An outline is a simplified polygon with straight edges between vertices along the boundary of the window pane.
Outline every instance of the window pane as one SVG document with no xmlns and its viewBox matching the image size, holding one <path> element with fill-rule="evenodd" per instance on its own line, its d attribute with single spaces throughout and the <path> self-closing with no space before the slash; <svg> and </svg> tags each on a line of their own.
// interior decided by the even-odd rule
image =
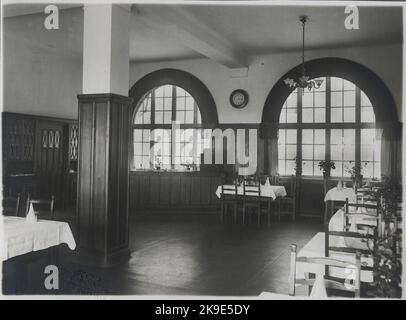
<svg viewBox="0 0 406 320">
<path fill-rule="evenodd" d="M 344 106 L 355 106 L 355 91 L 345 91 L 344 94 Z"/>
<path fill-rule="evenodd" d="M 286 132 L 286 140 L 287 144 L 296 144 L 297 140 L 297 130 L 295 129 L 287 129 Z"/>
<path fill-rule="evenodd" d="M 314 109 L 315 113 L 315 117 L 314 122 L 317 123 L 324 123 L 326 120 L 326 115 L 325 108 L 316 108 Z"/>
<path fill-rule="evenodd" d="M 325 92 L 315 92 L 315 97 L 314 106 L 317 107 L 325 107 L 326 101 L 326 97 Z"/>
<path fill-rule="evenodd" d="M 332 170 L 331 174 L 334 176 L 350 176 L 346 171 L 346 166 L 351 162 L 355 161 L 355 129 L 331 129 L 331 160 L 334 161 L 337 169 L 336 170 Z"/>
<path fill-rule="evenodd" d="M 340 92 L 331 92 L 331 106 L 334 107 L 339 107 L 343 106 L 342 94 L 341 90 Z"/>
<path fill-rule="evenodd" d="M 325 130 L 323 129 L 316 129 L 315 131 L 314 129 L 315 143 L 316 144 L 325 144 Z"/>
<path fill-rule="evenodd" d="M 313 129 L 303 129 L 302 132 L 302 138 L 303 144 L 312 144 L 313 142 Z"/>
<path fill-rule="evenodd" d="M 133 132 L 133 138 L 134 142 L 142 142 L 142 134 L 143 130 L 139 129 L 134 129 Z"/>
<path fill-rule="evenodd" d="M 340 90 L 340 92 L 343 88 L 343 80 L 341 78 L 331 77 L 331 90 Z"/>
<path fill-rule="evenodd" d="M 279 164 L 278 170 L 279 174 L 284 175 L 290 175 L 294 173 L 295 162 L 297 146 L 296 147 L 297 135 L 297 129 L 279 129 L 278 134 L 278 166 Z"/>
<path fill-rule="evenodd" d="M 302 102 L 303 108 L 312 108 L 313 106 L 313 92 L 305 92 L 303 96 L 302 97 Z"/>
<path fill-rule="evenodd" d="M 343 122 L 342 112 L 343 114 L 342 108 L 331 108 L 331 122 L 332 122 L 338 123 Z"/>
<path fill-rule="evenodd" d="M 286 146 L 283 144 L 278 144 L 278 155 L 279 159 L 284 159 L 286 158 L 285 154 L 286 150 Z"/>
<path fill-rule="evenodd" d="M 313 121 L 313 109 L 312 109 L 307 108 L 302 110 L 302 114 L 303 120 L 302 118 L 303 123 L 312 123 Z"/>
<path fill-rule="evenodd" d="M 280 115 L 279 122 L 281 123 L 285 123 L 287 122 L 286 119 L 287 110 L 284 106 L 284 108 L 282 108 Z"/>
<path fill-rule="evenodd" d="M 291 109 L 286 109 L 287 115 L 287 123 L 296 123 L 297 121 L 297 109 L 289 108 Z"/>
<path fill-rule="evenodd" d="M 303 175 L 312 176 L 313 174 L 313 161 L 303 161 L 302 164 L 302 173 Z"/>
<path fill-rule="evenodd" d="M 374 129 L 361 129 L 361 160 L 362 172 L 365 177 L 376 178 L 380 178 L 380 169 L 381 147 L 381 132 Z"/>
<path fill-rule="evenodd" d="M 186 118 L 185 122 L 191 124 L 193 123 L 193 111 L 187 111 L 186 114 Z"/>
<path fill-rule="evenodd" d="M 286 145 L 286 159 L 294 159 L 296 156 L 296 145 Z"/>
<path fill-rule="evenodd" d="M 369 99 L 366 94 L 362 91 L 361 92 L 361 106 L 371 106 L 372 108 L 372 105 Z"/>
<path fill-rule="evenodd" d="M 162 111 L 164 108 L 164 98 L 155 98 L 155 110 L 160 111 Z"/>
<path fill-rule="evenodd" d="M 176 120 L 180 122 L 181 123 L 185 123 L 185 111 L 181 110 L 182 111 L 177 111 L 176 114 Z"/>
<path fill-rule="evenodd" d="M 302 148 L 302 158 L 305 160 L 312 160 L 313 158 L 313 145 L 303 145 Z"/>
<path fill-rule="evenodd" d="M 286 174 L 285 164 L 285 160 L 283 160 L 279 159 L 278 164 L 278 170 L 279 174 L 284 175 Z"/>
<path fill-rule="evenodd" d="M 314 148 L 314 159 L 317 160 L 324 160 L 325 158 L 325 146 L 323 145 L 315 145 Z"/>
<path fill-rule="evenodd" d="M 355 84 L 353 84 L 353 83 L 349 81 L 344 79 L 343 82 L 344 86 L 344 90 L 351 90 L 355 91 Z"/>
<path fill-rule="evenodd" d="M 355 108 L 345 108 L 343 109 L 344 113 L 344 122 L 355 122 Z"/>
<path fill-rule="evenodd" d="M 375 122 L 375 118 L 374 111 L 372 107 L 361 107 L 361 122 Z"/>
<path fill-rule="evenodd" d="M 297 108 L 297 89 L 291 93 L 288 97 L 286 102 L 287 108 Z"/>
<path fill-rule="evenodd" d="M 158 124 L 163 124 L 163 112 L 155 112 L 155 123 Z"/>
</svg>

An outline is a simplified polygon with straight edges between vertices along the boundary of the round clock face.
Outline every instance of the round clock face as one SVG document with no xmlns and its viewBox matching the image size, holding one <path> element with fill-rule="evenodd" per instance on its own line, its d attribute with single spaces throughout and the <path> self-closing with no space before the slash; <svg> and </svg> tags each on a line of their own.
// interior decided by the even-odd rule
<svg viewBox="0 0 406 320">
<path fill-rule="evenodd" d="M 230 96 L 230 102 L 233 107 L 238 108 L 242 108 L 246 106 L 248 102 L 248 95 L 246 91 L 239 89 L 234 91 L 233 91 Z"/>
</svg>

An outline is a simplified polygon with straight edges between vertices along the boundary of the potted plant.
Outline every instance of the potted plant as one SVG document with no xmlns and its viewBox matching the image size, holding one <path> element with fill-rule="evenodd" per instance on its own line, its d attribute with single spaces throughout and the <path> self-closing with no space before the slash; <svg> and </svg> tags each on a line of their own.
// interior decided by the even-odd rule
<svg viewBox="0 0 406 320">
<path fill-rule="evenodd" d="M 322 169 L 323 171 L 323 177 L 326 178 L 330 176 L 331 170 L 332 169 L 336 169 L 335 164 L 336 163 L 330 160 L 322 160 L 324 161 L 320 161 L 318 165 L 321 171 Z"/>
<path fill-rule="evenodd" d="M 382 181 L 374 184 L 376 188 L 375 195 L 380 201 L 379 213 L 382 218 L 381 226 L 382 230 L 378 231 L 375 243 L 370 249 L 373 256 L 374 264 L 374 282 L 368 294 L 375 297 L 390 298 L 401 298 L 401 278 L 402 266 L 401 249 L 402 235 L 398 227 L 401 217 L 401 213 L 398 209 L 398 205 L 401 201 L 402 189 L 401 183 L 396 179 L 387 177 L 383 177 Z"/>
<path fill-rule="evenodd" d="M 362 171 L 363 170 L 361 163 L 360 166 L 354 166 L 350 168 L 346 167 L 347 174 L 348 172 L 353 183 L 354 187 L 361 187 L 363 178 Z"/>
</svg>

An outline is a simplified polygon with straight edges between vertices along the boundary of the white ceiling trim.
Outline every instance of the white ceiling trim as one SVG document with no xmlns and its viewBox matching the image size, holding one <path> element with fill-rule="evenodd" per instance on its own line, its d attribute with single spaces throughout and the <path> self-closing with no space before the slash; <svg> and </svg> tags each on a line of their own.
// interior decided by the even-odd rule
<svg viewBox="0 0 406 320">
<path fill-rule="evenodd" d="M 159 31 L 191 49 L 229 68 L 244 68 L 248 66 L 248 61 L 247 56 L 236 50 L 236 48 L 217 32 L 201 21 L 194 15 L 182 8 L 174 6 L 169 7 L 153 6 L 144 7 L 134 6 L 135 19 L 142 21 L 146 25 Z"/>
</svg>

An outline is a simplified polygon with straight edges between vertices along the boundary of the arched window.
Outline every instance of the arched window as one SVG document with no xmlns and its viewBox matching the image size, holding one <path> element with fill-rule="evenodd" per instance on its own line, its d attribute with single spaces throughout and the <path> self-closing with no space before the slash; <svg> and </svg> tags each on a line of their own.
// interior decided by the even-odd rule
<svg viewBox="0 0 406 320">
<path fill-rule="evenodd" d="M 295 173 L 296 162 L 302 165 L 302 176 L 321 176 L 322 172 L 317 165 L 322 160 L 330 160 L 334 162 L 336 169 L 331 171 L 331 176 L 346 177 L 350 175 L 348 171 L 353 167 L 361 167 L 364 178 L 380 178 L 381 140 L 381 131 L 375 129 L 375 116 L 373 107 L 369 99 L 363 91 L 350 81 L 336 77 L 323 77 L 323 85 L 318 89 L 309 90 L 296 89 L 289 95 L 282 108 L 279 121 L 278 144 L 278 170 L 280 175 L 290 175 Z"/>
<path fill-rule="evenodd" d="M 133 160 L 132 169 L 137 170 L 141 170 L 145 169 L 150 170 L 177 170 L 181 171 L 190 170 L 198 170 L 200 163 L 200 156 L 204 147 L 203 130 L 200 129 L 202 122 L 200 111 L 195 99 L 186 91 L 181 87 L 169 84 L 154 88 L 146 93 L 135 109 L 133 120 Z"/>
</svg>

